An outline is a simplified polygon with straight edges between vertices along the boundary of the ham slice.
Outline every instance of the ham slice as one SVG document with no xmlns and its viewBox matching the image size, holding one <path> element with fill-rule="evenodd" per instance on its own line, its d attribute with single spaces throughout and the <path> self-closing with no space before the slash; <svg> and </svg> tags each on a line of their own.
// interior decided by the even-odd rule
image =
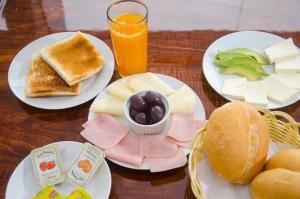
<svg viewBox="0 0 300 199">
<path fill-rule="evenodd" d="M 140 155 L 147 157 L 167 157 L 174 156 L 177 152 L 178 148 L 176 144 L 169 142 L 166 140 L 164 135 L 140 135 Z"/>
<path fill-rule="evenodd" d="M 141 167 L 144 156 L 140 155 L 140 144 L 139 139 L 134 137 L 130 134 L 127 134 L 121 141 L 119 144 L 112 148 L 108 149 L 105 150 L 106 157 L 122 162 L 126 163 L 131 165 Z"/>
<path fill-rule="evenodd" d="M 191 148 L 192 141 L 185 142 L 177 141 L 178 140 L 171 138 L 173 137 L 165 137 L 166 140 L 177 145 L 177 146 L 185 148 Z"/>
<path fill-rule="evenodd" d="M 194 120 L 193 115 L 191 114 L 183 114 L 175 113 L 174 115 L 173 113 L 171 124 L 169 129 L 166 135 L 169 138 L 173 139 L 182 143 L 187 143 L 191 141 L 198 130 L 206 124 L 206 120 Z"/>
<path fill-rule="evenodd" d="M 160 172 L 184 166 L 187 162 L 187 158 L 183 151 L 179 149 L 175 155 L 170 157 L 162 158 L 145 158 L 145 160 L 149 167 L 151 172 Z"/>
<path fill-rule="evenodd" d="M 106 149 L 111 148 L 117 145 L 128 133 L 127 129 L 122 126 L 115 118 L 110 115 L 105 113 L 101 113 L 94 119 L 89 121 L 82 125 L 86 128 L 81 132 L 81 134 L 84 138 L 98 147 L 102 149 Z"/>
</svg>

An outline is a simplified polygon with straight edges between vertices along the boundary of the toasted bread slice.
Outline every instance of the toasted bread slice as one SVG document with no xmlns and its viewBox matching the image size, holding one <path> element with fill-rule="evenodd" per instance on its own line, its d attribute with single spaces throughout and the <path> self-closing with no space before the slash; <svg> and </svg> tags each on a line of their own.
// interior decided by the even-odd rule
<svg viewBox="0 0 300 199">
<path fill-rule="evenodd" d="M 81 81 L 90 77 L 100 71 L 103 67 L 104 61 L 100 53 L 92 43 L 88 39 L 85 35 L 80 32 L 77 32 L 72 36 L 62 41 L 57 42 L 45 48 L 40 51 L 42 58 L 63 78 L 67 84 L 71 86 Z"/>
<path fill-rule="evenodd" d="M 80 92 L 80 84 L 78 83 L 73 86 L 69 86 L 52 68 L 52 67 L 43 60 L 38 53 L 32 55 L 32 62 L 28 74 L 25 90 L 26 97 L 36 97 L 49 96 L 72 95 L 78 95 Z"/>
</svg>

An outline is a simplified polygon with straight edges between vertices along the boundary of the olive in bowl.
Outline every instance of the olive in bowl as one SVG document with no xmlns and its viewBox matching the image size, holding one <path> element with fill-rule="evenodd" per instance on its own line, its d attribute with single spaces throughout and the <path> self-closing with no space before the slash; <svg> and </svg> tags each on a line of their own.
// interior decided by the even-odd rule
<svg viewBox="0 0 300 199">
<path fill-rule="evenodd" d="M 164 96 L 157 92 L 153 91 L 142 91 L 133 95 L 129 98 L 127 100 L 124 107 L 124 114 L 129 123 L 129 126 L 131 130 L 138 134 L 157 134 L 162 132 L 165 128 L 167 124 L 169 115 L 170 114 L 169 109 L 169 105 L 167 100 Z"/>
</svg>

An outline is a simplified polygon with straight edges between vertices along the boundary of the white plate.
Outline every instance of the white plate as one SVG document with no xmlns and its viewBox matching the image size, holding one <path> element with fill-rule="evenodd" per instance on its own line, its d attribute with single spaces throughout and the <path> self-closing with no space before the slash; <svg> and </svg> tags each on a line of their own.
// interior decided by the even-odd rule
<svg viewBox="0 0 300 199">
<path fill-rule="evenodd" d="M 62 109 L 76 106 L 86 102 L 94 97 L 105 88 L 105 87 L 109 82 L 113 74 L 114 68 L 114 58 L 112 53 L 110 49 L 104 42 L 97 38 L 89 34 L 85 34 L 88 38 L 96 47 L 101 53 L 103 57 L 105 62 L 104 67 L 100 72 L 86 80 L 81 83 L 81 91 L 79 95 L 75 96 L 44 97 L 36 98 L 29 98 L 25 97 L 25 84 L 27 77 L 28 70 L 31 63 L 31 58 L 33 53 L 38 52 L 42 48 L 48 46 L 54 42 L 62 40 L 69 37 L 75 33 L 73 32 L 62 32 L 48 35 L 40 38 L 32 42 L 26 46 L 16 55 L 11 64 L 9 68 L 8 75 L 8 79 L 9 85 L 11 89 L 15 96 L 25 103 L 32 106 L 39 108 L 48 109 Z"/>
<path fill-rule="evenodd" d="M 219 198 L 226 199 L 252 199 L 251 197 L 251 193 L 249 184 L 245 185 L 234 185 L 225 180 L 217 175 L 213 170 L 206 156 L 199 164 L 197 168 L 197 173 L 199 182 L 200 182 L 207 199 L 221 199 Z M 295 148 L 294 146 L 290 145 L 271 142 L 267 158 L 268 159 L 274 154 L 278 151 L 283 149 L 290 148 Z"/>
<path fill-rule="evenodd" d="M 219 51 L 229 50 L 235 48 L 249 48 L 257 51 L 263 53 L 264 49 L 273 45 L 285 39 L 283 38 L 269 33 L 254 31 L 244 31 L 240 32 L 237 32 L 226 35 L 218 39 L 209 46 L 204 55 L 203 60 L 203 69 L 204 75 L 211 86 L 216 92 L 220 94 L 224 79 L 235 78 L 239 77 L 236 75 L 223 75 L 219 73 L 219 68 L 213 65 L 214 57 Z M 274 109 L 283 107 L 287 106 L 296 102 L 300 99 L 300 93 L 298 97 L 283 104 L 282 104 L 269 100 L 268 109 Z M 274 73 L 274 65 L 265 67 L 265 68 L 268 73 Z M 233 102 L 233 99 L 226 96 L 222 96 L 228 100 Z"/>
<path fill-rule="evenodd" d="M 17 167 L 13 173 L 10 178 L 7 186 L 5 195 L 5 199 L 26 199 L 30 198 L 36 194 L 41 188 L 35 184 L 35 180 L 30 157 L 28 155 Z M 109 196 L 111 188 L 111 174 L 108 166 L 105 160 L 104 160 L 90 181 L 84 186 L 85 188 L 93 198 L 107 199 Z M 78 154 L 81 150 L 81 143 L 77 142 L 69 141 L 64 141 L 60 142 L 57 142 L 63 162 L 62 161 L 63 170 L 66 171 L 71 165 Z M 59 193 L 66 195 L 73 191 L 77 187 L 66 181 L 56 186 Z"/>
<path fill-rule="evenodd" d="M 155 74 L 156 76 L 172 88 L 177 89 L 184 85 L 188 86 L 187 85 L 179 80 L 175 79 L 175 78 L 160 74 Z M 194 91 L 189 87 L 193 92 L 196 98 L 196 104 L 194 114 L 195 118 L 200 120 L 204 120 L 206 119 L 205 112 L 203 105 L 200 99 Z M 150 169 L 148 165 L 144 161 L 140 168 L 129 164 L 115 160 L 108 158 L 111 161 L 121 166 L 132 169 L 141 170 L 148 170 Z M 98 100 L 103 98 L 109 94 L 104 90 L 94 99 Z M 128 130 L 128 124 L 125 118 L 123 117 L 119 117 L 117 118 Z M 97 115 L 96 113 L 90 112 L 89 111 L 88 120 L 94 119 Z M 190 150 L 191 149 L 186 148 L 182 148 L 185 154 L 189 154 Z M 128 78 L 133 77 L 137 75 L 133 75 L 131 76 L 125 78 Z M 131 132 L 134 136 L 138 136 L 137 135 Z"/>
</svg>

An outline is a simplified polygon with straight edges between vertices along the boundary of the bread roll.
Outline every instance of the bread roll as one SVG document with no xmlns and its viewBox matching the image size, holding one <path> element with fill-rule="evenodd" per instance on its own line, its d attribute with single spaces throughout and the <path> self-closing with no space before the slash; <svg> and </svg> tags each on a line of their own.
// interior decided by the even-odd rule
<svg viewBox="0 0 300 199">
<path fill-rule="evenodd" d="M 270 158 L 267 162 L 265 166 L 265 170 L 268 170 L 278 168 L 283 168 L 288 169 L 292 171 L 295 171 L 300 172 L 300 149 L 286 149 L 278 152 Z"/>
<path fill-rule="evenodd" d="M 256 176 L 254 180 L 251 183 L 252 198 L 255 199 L 300 199 L 300 173 L 292 171 L 286 169 L 282 169 L 274 169 L 263 172 Z"/>
<path fill-rule="evenodd" d="M 269 143 L 269 137 L 267 125 L 266 123 L 258 111 L 253 107 L 245 103 L 237 101 L 235 102 L 228 103 L 214 111 L 210 117 L 207 126 L 207 134 L 204 141 L 204 147 L 208 155 L 208 158 L 215 172 L 227 180 L 232 183 L 245 184 L 252 180 L 254 176 L 262 170 L 267 154 Z"/>
</svg>

